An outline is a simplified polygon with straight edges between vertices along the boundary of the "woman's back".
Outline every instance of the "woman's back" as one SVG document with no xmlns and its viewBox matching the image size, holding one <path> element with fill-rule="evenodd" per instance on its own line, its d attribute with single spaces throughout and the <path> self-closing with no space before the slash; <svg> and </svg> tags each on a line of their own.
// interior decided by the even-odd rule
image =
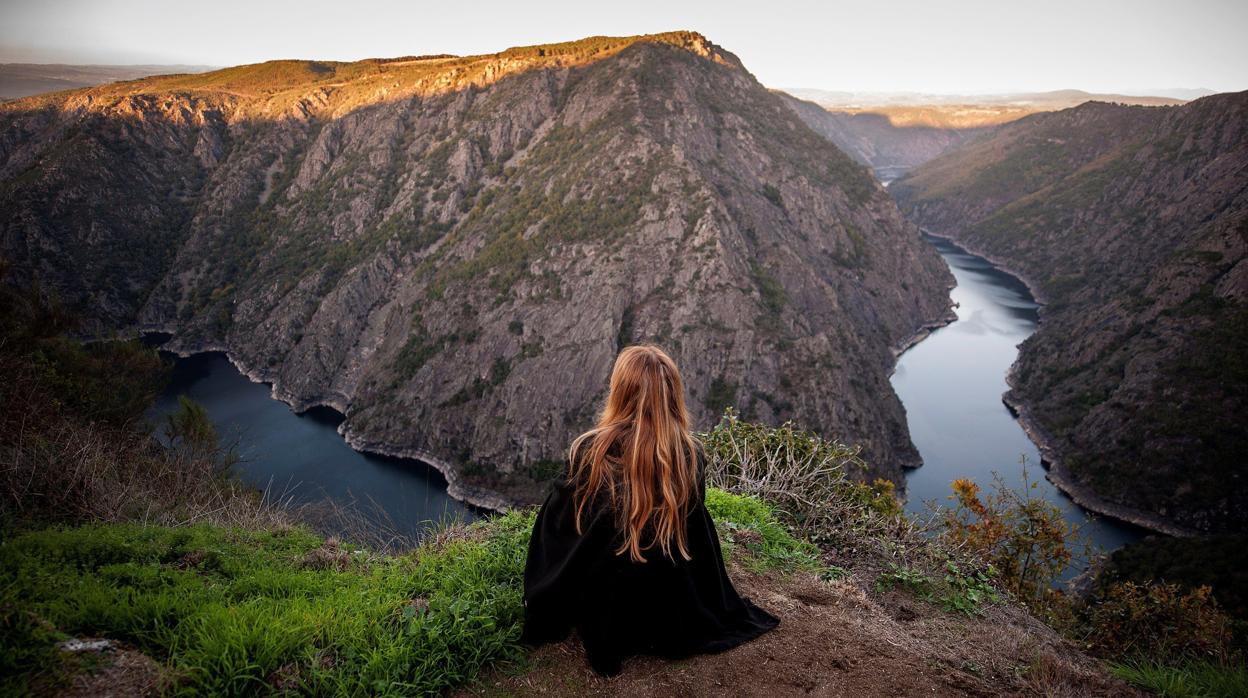
<svg viewBox="0 0 1248 698">
<path fill-rule="evenodd" d="M 693 438 L 668 439 L 669 447 L 685 450 L 640 458 L 629 450 L 663 440 L 641 438 L 627 420 L 616 420 L 617 429 L 602 429 L 605 419 L 571 449 L 569 475 L 557 483 L 539 513 L 532 536 L 525 575 L 525 641 L 536 644 L 561 640 L 576 627 L 594 670 L 607 675 L 619 672 L 621 659 L 638 653 L 674 658 L 728 649 L 774 628 L 778 620 L 737 595 L 726 574 L 713 521 L 704 505 L 705 455 Z M 656 352 L 670 364 L 670 359 L 653 347 L 634 347 L 622 353 L 612 377 L 612 393 L 629 391 L 616 380 L 630 350 L 644 351 L 638 380 L 646 381 L 645 364 Z M 664 372 L 675 379 L 669 390 L 683 392 L 673 363 L 650 378 L 664 380 Z M 673 485 L 682 467 L 693 479 L 683 487 Z M 671 403 L 683 411 L 683 397 Z M 611 414 L 611 396 L 603 416 Z M 584 458 L 600 458 L 587 466 Z"/>
</svg>

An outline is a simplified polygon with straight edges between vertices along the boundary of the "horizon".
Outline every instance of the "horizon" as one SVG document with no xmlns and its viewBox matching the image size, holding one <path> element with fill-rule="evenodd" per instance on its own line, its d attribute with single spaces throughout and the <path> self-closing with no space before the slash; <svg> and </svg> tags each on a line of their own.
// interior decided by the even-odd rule
<svg viewBox="0 0 1248 698">
<path fill-rule="evenodd" d="M 104 8 L 87 0 L 64 0 L 54 3 L 14 0 L 0 12 L 0 63 L 120 66 L 147 65 L 220 68 L 276 60 L 356 61 L 361 59 L 445 53 L 464 56 L 496 53 L 511 47 L 572 41 L 594 35 L 626 36 L 684 29 L 698 32 L 738 57 L 761 82 L 771 88 L 883 94 L 980 95 L 1077 89 L 1091 93 L 1142 95 L 1164 90 L 1242 91 L 1248 88 L 1248 43 L 1238 39 L 1248 20 L 1248 4 L 1211 0 L 1176 7 L 1154 0 L 1144 3 L 1115 0 L 1088 8 L 1067 0 L 1040 8 L 1021 6 L 1006 8 L 987 2 L 925 3 L 907 0 L 884 9 L 858 0 L 825 6 L 796 1 L 780 3 L 764 15 L 701 1 L 675 8 L 647 0 L 625 12 L 617 8 L 584 9 L 563 0 L 536 9 L 491 3 L 486 7 L 444 7 L 422 16 L 420 6 L 380 0 L 343 15 L 326 3 L 274 3 L 258 6 L 230 0 L 210 6 L 182 5 L 175 10 L 150 0 L 129 0 Z M 493 19 L 488 25 L 473 20 L 482 14 Z"/>
</svg>

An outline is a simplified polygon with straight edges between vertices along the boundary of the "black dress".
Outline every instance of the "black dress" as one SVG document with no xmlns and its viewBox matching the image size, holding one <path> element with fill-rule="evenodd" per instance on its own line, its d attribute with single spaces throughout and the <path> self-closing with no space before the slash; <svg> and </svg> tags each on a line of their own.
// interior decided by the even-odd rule
<svg viewBox="0 0 1248 698">
<path fill-rule="evenodd" d="M 692 559 L 687 561 L 673 549 L 674 561 L 655 548 L 644 552 L 645 563 L 632 562 L 627 552 L 616 555 L 621 539 L 611 510 L 604 506 L 584 515 L 583 535 L 576 532 L 573 489 L 565 480 L 558 481 L 539 512 L 531 538 L 525 573 L 525 621 L 522 641 L 533 645 L 564 640 L 574 627 L 578 632 L 593 670 L 604 675 L 618 674 L 623 659 L 639 653 L 678 659 L 695 654 L 721 652 L 753 639 L 778 625 L 778 619 L 737 594 L 726 573 L 713 520 L 705 507 L 704 459 L 699 452 L 699 495 L 687 519 L 687 547 Z"/>
</svg>

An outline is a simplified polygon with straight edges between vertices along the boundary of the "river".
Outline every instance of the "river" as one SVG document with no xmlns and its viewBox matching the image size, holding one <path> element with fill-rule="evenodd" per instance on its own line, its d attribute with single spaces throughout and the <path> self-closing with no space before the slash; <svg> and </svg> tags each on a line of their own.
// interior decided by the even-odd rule
<svg viewBox="0 0 1248 698">
<path fill-rule="evenodd" d="M 184 394 L 204 406 L 223 444 L 233 444 L 241 460 L 233 468 L 242 482 L 299 504 L 327 500 L 352 507 L 369 519 L 407 537 L 418 537 L 433 523 L 446 520 L 471 521 L 479 514 L 447 494 L 447 482 L 437 470 L 420 461 L 357 452 L 350 447 L 336 430 L 344 417 L 329 407 L 317 407 L 297 415 L 288 405 L 272 398 L 270 385 L 249 381 L 221 352 L 210 352 L 175 358 L 170 382 L 150 412 L 151 419 L 158 424 L 178 406 L 178 396 Z"/>
<path fill-rule="evenodd" d="M 957 285 L 951 292 L 958 320 L 937 330 L 902 354 L 891 381 L 905 408 L 912 439 L 925 464 L 907 473 L 907 510 L 924 513 L 930 504 L 947 505 L 951 482 L 957 478 L 971 478 L 985 490 L 992 490 L 994 471 L 1012 490 L 1022 491 L 1024 458 L 1029 480 L 1035 484 L 1029 493 L 1056 504 L 1066 520 L 1082 525 L 1096 551 L 1109 551 L 1139 539 L 1147 532 L 1138 527 L 1083 510 L 1045 478 L 1038 451 L 1001 399 L 1007 388 L 1005 376 L 1018 355 L 1018 345 L 1037 329 L 1038 305 L 1020 280 L 945 239 L 924 235 L 950 267 Z M 1083 561 L 1075 561 L 1067 575 L 1076 571 Z"/>
<path fill-rule="evenodd" d="M 1007 371 L 1018 355 L 1017 345 L 1036 329 L 1038 307 L 1024 285 L 1016 278 L 946 240 L 928 236 L 957 279 L 950 296 L 956 304 L 957 321 L 939 329 L 901 355 L 891 382 L 905 407 L 912 438 L 925 464 L 907 473 L 907 510 L 925 514 L 929 504 L 946 505 L 952 479 L 967 477 L 990 490 L 995 471 L 1010 488 L 1022 489 L 1021 458 L 1027 460 L 1032 494 L 1057 504 L 1067 520 L 1081 524 L 1097 551 L 1111 550 L 1143 537 L 1143 529 L 1084 511 L 1044 478 L 1037 449 L 1002 402 Z M 242 461 L 234 468 L 244 482 L 303 503 L 328 498 L 340 504 L 353 503 L 376 518 L 384 517 L 397 532 L 418 535 L 434 520 L 473 520 L 478 513 L 447 495 L 445 479 L 435 469 L 419 461 L 359 453 L 350 448 L 336 431 L 343 417 L 330 408 L 318 407 L 299 415 L 272 397 L 269 385 L 250 382 L 218 351 L 176 359 L 170 384 L 151 411 L 157 422 L 177 406 L 177 395 L 184 394 L 205 406 L 223 441 L 236 443 Z"/>
</svg>

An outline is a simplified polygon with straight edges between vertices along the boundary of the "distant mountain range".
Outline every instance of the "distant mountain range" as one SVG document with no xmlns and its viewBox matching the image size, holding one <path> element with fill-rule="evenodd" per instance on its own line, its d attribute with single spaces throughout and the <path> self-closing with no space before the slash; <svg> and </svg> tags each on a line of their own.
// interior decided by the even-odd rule
<svg viewBox="0 0 1248 698">
<path fill-rule="evenodd" d="M 806 88 L 781 88 L 785 92 L 799 98 L 815 102 L 827 108 L 851 108 L 908 107 L 946 105 L 986 105 L 1001 106 L 1008 105 L 1030 107 L 1040 110 L 1054 110 L 1072 107 L 1087 101 L 1100 101 L 1130 104 L 1155 105 L 1175 104 L 1212 94 L 1213 90 L 1201 89 L 1171 88 L 1142 94 L 1094 93 L 1073 89 L 1039 92 L 1027 92 L 988 94 L 944 94 L 909 92 L 856 92 L 834 91 Z"/>
<path fill-rule="evenodd" d="M 100 85 L 122 80 L 132 80 L 155 75 L 206 72 L 215 68 L 209 66 L 187 65 L 84 65 L 5 63 L 0 65 L 0 100 L 8 100 L 50 92 Z"/>
<path fill-rule="evenodd" d="M 999 126 L 1035 113 L 1065 109 L 1091 101 L 1154 106 L 1182 104 L 1184 100 L 1163 96 L 1139 96 L 1089 93 L 1078 90 L 980 95 L 868 92 L 864 93 L 842 92 L 798 88 L 780 92 L 806 123 L 858 160 L 874 168 L 882 180 L 887 181 L 951 149 L 968 142 Z M 1206 90 L 1177 90 L 1183 93 L 1202 93 Z"/>
</svg>

